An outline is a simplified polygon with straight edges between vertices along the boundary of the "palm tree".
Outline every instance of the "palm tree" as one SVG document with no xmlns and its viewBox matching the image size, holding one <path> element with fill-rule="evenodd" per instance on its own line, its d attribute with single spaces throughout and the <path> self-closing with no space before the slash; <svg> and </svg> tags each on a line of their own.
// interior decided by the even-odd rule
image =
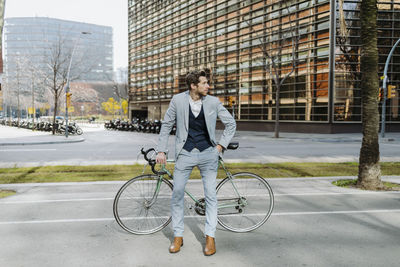
<svg viewBox="0 0 400 267">
<path fill-rule="evenodd" d="M 2 52 L 1 53 L 2 45 L 2 35 L 4 23 L 4 18 L 5 4 L 5 0 L 0 0 L 0 56 Z"/>
<path fill-rule="evenodd" d="M 5 0 L 0 0 L 0 59 L 1 63 L 0 64 L 2 64 L 2 59 L 1 61 L 2 55 L 2 36 L 4 21 L 4 20 Z M 0 84 L 0 112 L 3 108 L 3 104 L 2 100 L 3 98 L 1 88 L 1 82 Z M 0 66 L 0 72 L 4 71 L 3 70 L 3 66 Z"/>
<path fill-rule="evenodd" d="M 378 133 L 379 129 L 378 94 L 379 83 L 378 72 L 377 26 L 377 0 L 362 0 L 360 9 L 361 31 L 361 40 L 362 44 L 361 51 L 361 78 L 362 100 L 362 127 L 363 135 L 362 144 L 360 152 L 358 177 L 357 186 L 366 189 L 375 190 L 383 187 L 380 177 L 381 174 L 379 161 L 380 157 L 379 150 L 379 137 Z"/>
<path fill-rule="evenodd" d="M 4 22 L 4 18 L 5 4 L 5 0 L 0 0 L 0 33 L 2 33 Z M 3 35 L 0 35 L 0 49 L 2 44 L 2 40 L 1 36 Z"/>
</svg>

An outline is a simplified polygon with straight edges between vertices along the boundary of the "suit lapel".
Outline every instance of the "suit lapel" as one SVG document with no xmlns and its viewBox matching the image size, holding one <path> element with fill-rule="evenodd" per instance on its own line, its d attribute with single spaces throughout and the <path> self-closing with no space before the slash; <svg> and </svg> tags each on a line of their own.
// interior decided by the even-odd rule
<svg viewBox="0 0 400 267">
<path fill-rule="evenodd" d="M 184 122 L 186 129 L 187 133 L 189 129 L 189 101 L 188 97 L 190 97 L 190 96 L 188 92 L 187 90 L 185 100 L 183 104 L 184 106 Z"/>
<path fill-rule="evenodd" d="M 202 100 L 202 106 L 204 114 L 204 116 L 208 132 L 210 132 L 210 130 L 208 128 L 210 124 L 209 123 L 209 116 L 208 116 L 210 108 L 208 104 L 209 102 L 206 100 L 208 99 L 207 96 L 204 96 Z"/>
</svg>

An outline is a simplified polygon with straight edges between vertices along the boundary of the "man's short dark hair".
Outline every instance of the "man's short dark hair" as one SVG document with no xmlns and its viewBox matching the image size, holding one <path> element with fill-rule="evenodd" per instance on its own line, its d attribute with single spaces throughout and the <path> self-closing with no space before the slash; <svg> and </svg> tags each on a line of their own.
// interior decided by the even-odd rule
<svg viewBox="0 0 400 267">
<path fill-rule="evenodd" d="M 195 84 L 196 85 L 200 82 L 199 77 L 202 76 L 207 77 L 206 72 L 204 71 L 193 71 L 189 73 L 188 73 L 185 78 L 186 82 L 187 85 L 189 90 L 191 90 L 191 84 Z"/>
</svg>

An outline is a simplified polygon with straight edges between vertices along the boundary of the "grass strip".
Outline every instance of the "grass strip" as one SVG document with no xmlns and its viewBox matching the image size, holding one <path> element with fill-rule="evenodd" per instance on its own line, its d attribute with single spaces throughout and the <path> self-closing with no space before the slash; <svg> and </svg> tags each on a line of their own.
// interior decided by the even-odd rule
<svg viewBox="0 0 400 267">
<path fill-rule="evenodd" d="M 332 182 L 332 184 L 341 187 L 349 188 L 352 187 L 356 187 L 357 181 L 357 179 L 341 179 L 343 180 L 339 180 Z M 400 185 L 398 184 L 384 181 L 382 182 L 385 190 L 398 190 L 400 189 Z"/>
<path fill-rule="evenodd" d="M 0 189 L 0 199 L 3 198 L 16 194 L 16 192 L 12 190 L 4 190 Z"/>
<path fill-rule="evenodd" d="M 143 165 L 136 164 L 134 165 L 107 165 L 85 166 L 48 166 L 17 168 L 0 168 L 0 184 L 19 183 L 64 182 L 104 181 L 123 180 L 127 180 L 141 174 L 143 170 Z M 266 178 L 297 177 L 313 177 L 336 176 L 357 176 L 358 172 L 358 163 L 281 163 L 267 164 L 245 163 L 231 163 L 225 165 L 231 173 L 242 172 L 252 172 Z M 381 169 L 382 175 L 400 175 L 400 162 L 381 162 Z M 193 172 L 191 178 L 200 178 L 200 174 L 197 168 Z M 220 178 L 226 176 L 220 167 L 218 174 Z M 173 165 L 170 163 L 167 167 L 172 173 Z M 145 173 L 151 173 L 150 167 L 147 167 Z"/>
</svg>

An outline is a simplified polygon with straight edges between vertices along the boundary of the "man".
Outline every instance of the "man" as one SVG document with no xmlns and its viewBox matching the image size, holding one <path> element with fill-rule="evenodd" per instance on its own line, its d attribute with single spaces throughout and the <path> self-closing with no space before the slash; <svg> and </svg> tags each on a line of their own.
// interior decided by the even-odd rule
<svg viewBox="0 0 400 267">
<path fill-rule="evenodd" d="M 204 252 L 206 256 L 215 254 L 215 233 L 217 222 L 216 180 L 219 154 L 227 147 L 235 132 L 236 126 L 235 120 L 218 99 L 213 96 L 207 95 L 210 87 L 204 71 L 193 71 L 186 76 L 186 83 L 188 87 L 188 91 L 175 95 L 171 101 L 162 123 L 157 150 L 156 163 L 166 164 L 166 155 L 168 144 L 168 135 L 176 122 L 175 156 L 174 185 L 171 203 L 172 222 L 174 233 L 174 239 L 169 249 L 171 253 L 179 252 L 183 242 L 184 220 L 184 194 L 185 186 L 193 168 L 197 166 L 201 173 L 205 195 L 206 213 L 205 233 L 206 241 Z M 217 116 L 224 123 L 225 129 L 218 143 L 215 139 L 215 131 Z"/>
</svg>

